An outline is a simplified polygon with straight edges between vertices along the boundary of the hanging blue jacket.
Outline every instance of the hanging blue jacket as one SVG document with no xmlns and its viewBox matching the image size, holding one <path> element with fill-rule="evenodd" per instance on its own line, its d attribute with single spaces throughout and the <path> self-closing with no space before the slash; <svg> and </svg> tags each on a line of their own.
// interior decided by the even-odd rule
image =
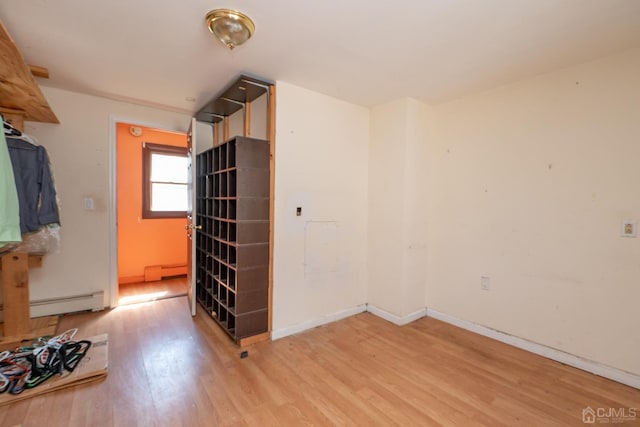
<svg viewBox="0 0 640 427">
<path fill-rule="evenodd" d="M 7 144 L 13 168 L 19 203 L 20 223 L 20 229 L 22 233 L 37 231 L 43 225 L 60 223 L 55 190 L 49 164 L 48 156 L 44 147 L 35 145 L 18 138 L 7 137 Z"/>
</svg>

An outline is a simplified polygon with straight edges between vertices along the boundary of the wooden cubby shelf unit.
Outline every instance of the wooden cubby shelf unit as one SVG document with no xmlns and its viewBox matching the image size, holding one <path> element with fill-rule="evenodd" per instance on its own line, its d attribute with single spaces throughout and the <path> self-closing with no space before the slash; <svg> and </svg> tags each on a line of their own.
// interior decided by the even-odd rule
<svg viewBox="0 0 640 427">
<path fill-rule="evenodd" d="M 270 155 L 268 141 L 238 136 L 199 154 L 197 158 L 197 173 L 196 222 L 203 227 L 197 234 L 196 255 L 196 296 L 199 303 L 235 341 L 268 332 L 269 272 Z"/>
</svg>

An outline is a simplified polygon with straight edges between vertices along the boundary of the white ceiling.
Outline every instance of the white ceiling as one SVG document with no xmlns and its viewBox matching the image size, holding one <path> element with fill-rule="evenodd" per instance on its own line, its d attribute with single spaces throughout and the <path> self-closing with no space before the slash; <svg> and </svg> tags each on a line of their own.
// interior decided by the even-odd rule
<svg viewBox="0 0 640 427">
<path fill-rule="evenodd" d="M 194 112 L 242 72 L 269 80 L 282 80 L 364 106 L 376 105 L 399 97 L 410 96 L 431 104 L 437 103 L 640 45 L 640 0 L 397 0 L 390 2 L 363 0 L 325 1 L 297 0 L 117 0 L 101 1 L 79 0 L 1 0 L 0 17 L 29 64 L 49 67 L 51 79 L 39 81 L 43 85 L 166 107 L 178 111 Z M 204 17 L 209 10 L 222 7 L 236 8 L 249 15 L 256 24 L 256 33 L 248 43 L 231 53 L 221 46 L 206 29 Z"/>
</svg>

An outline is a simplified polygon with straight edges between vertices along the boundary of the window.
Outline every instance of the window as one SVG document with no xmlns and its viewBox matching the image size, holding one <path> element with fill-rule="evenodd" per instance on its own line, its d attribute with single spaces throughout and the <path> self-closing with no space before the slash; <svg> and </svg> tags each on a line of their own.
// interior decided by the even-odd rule
<svg viewBox="0 0 640 427">
<path fill-rule="evenodd" d="M 188 203 L 187 185 L 188 171 L 188 148 L 146 143 L 143 146 L 143 207 L 142 217 L 146 219 L 157 218 L 174 218 L 185 217 Z"/>
</svg>

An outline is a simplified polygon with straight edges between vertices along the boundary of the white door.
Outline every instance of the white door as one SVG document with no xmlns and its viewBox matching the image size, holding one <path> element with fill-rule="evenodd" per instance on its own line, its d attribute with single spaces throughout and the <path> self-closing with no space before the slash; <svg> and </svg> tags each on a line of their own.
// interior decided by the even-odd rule
<svg viewBox="0 0 640 427">
<path fill-rule="evenodd" d="M 202 227 L 196 224 L 194 208 L 196 205 L 196 187 L 197 183 L 196 174 L 196 150 L 194 146 L 194 141 L 196 141 L 196 120 L 192 117 L 187 136 L 187 146 L 189 155 L 188 168 L 188 179 L 187 184 L 188 192 L 187 223 L 185 227 L 188 236 L 187 247 L 187 265 L 188 297 L 192 316 L 196 315 L 196 265 L 193 256 L 196 252 L 197 230 Z"/>
</svg>

